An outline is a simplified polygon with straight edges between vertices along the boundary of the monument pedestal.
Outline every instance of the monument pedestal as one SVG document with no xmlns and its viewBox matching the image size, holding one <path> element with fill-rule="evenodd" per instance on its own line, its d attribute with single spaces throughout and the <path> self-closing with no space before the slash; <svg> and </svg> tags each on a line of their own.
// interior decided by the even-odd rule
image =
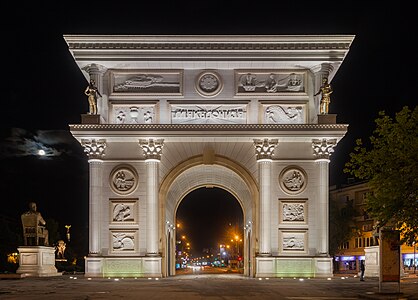
<svg viewBox="0 0 418 300">
<path fill-rule="evenodd" d="M 81 117 L 81 123 L 84 124 L 100 124 L 100 115 L 98 114 L 82 114 Z"/>
<path fill-rule="evenodd" d="M 58 272 L 55 266 L 55 250 L 53 247 L 39 246 L 22 246 L 18 248 L 19 256 L 19 267 L 16 272 L 17 274 L 21 274 L 25 276 L 43 277 L 59 276 L 63 274 Z"/>
<path fill-rule="evenodd" d="M 321 114 L 319 115 L 318 116 L 318 124 L 336 124 L 336 114 Z"/>
</svg>

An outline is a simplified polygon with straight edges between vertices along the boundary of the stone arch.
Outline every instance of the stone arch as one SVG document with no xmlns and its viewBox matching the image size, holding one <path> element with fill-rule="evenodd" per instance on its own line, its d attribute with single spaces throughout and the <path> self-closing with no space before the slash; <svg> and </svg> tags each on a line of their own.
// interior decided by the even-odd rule
<svg viewBox="0 0 418 300">
<path fill-rule="evenodd" d="M 256 249 L 256 237 L 258 222 L 259 193 L 257 184 L 255 180 L 247 170 L 237 163 L 225 157 L 214 155 L 213 159 L 210 164 L 205 164 L 204 156 L 200 155 L 183 162 L 171 170 L 164 179 L 161 185 L 159 194 L 160 220 L 160 246 L 163 256 L 163 276 L 169 276 L 175 274 L 174 251 L 168 253 L 167 249 L 175 249 L 175 239 L 170 241 L 167 238 L 170 228 L 174 228 L 176 213 L 179 205 L 186 195 L 196 189 L 203 187 L 217 187 L 225 190 L 233 195 L 239 203 L 243 211 L 244 221 L 246 231 L 244 235 L 244 249 L 249 249 L 244 254 L 244 274 L 248 276 L 252 276 L 254 271 L 249 261 L 253 261 Z"/>
</svg>

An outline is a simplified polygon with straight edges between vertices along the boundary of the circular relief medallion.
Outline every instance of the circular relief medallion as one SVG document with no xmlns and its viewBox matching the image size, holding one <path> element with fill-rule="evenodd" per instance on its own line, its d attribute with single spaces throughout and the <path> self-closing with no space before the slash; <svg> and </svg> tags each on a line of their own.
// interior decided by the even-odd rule
<svg viewBox="0 0 418 300">
<path fill-rule="evenodd" d="M 197 90 L 199 93 L 205 96 L 214 96 L 219 93 L 222 87 L 222 84 L 220 78 L 216 73 L 210 72 L 207 72 L 203 73 L 199 76 L 196 84 Z"/>
<path fill-rule="evenodd" d="M 137 173 L 134 168 L 128 165 L 122 165 L 114 168 L 110 175 L 110 185 L 113 191 L 118 194 L 125 195 L 132 193 L 137 187 L 138 183 L 138 177 Z"/>
<path fill-rule="evenodd" d="M 295 166 L 291 166 L 284 169 L 281 173 L 279 177 L 279 182 L 281 187 L 283 191 L 289 194 L 298 194 L 302 192 L 306 188 L 307 182 L 307 176 L 304 170 Z"/>
</svg>

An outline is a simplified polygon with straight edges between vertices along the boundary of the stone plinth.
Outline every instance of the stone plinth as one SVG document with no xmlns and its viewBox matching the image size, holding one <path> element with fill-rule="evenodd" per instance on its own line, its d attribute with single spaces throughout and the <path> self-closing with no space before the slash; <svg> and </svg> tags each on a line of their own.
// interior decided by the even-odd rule
<svg viewBox="0 0 418 300">
<path fill-rule="evenodd" d="M 321 114 L 319 115 L 318 116 L 318 124 L 336 124 L 336 114 Z"/>
<path fill-rule="evenodd" d="M 162 277 L 161 264 L 161 257 L 118 257 L 86 257 L 86 263 L 85 276 L 94 277 Z"/>
<path fill-rule="evenodd" d="M 100 124 L 100 115 L 96 114 L 82 114 L 81 117 L 81 123 L 84 124 Z"/>
<path fill-rule="evenodd" d="M 379 251 L 379 246 L 369 246 L 371 247 L 366 247 L 364 248 L 365 254 L 365 277 L 379 277 L 380 268 Z"/>
<path fill-rule="evenodd" d="M 19 256 L 19 267 L 16 272 L 17 274 L 21 274 L 25 276 L 42 277 L 59 276 L 63 274 L 58 272 L 55 266 L 55 250 L 53 247 L 37 246 L 22 246 L 18 248 Z"/>
</svg>

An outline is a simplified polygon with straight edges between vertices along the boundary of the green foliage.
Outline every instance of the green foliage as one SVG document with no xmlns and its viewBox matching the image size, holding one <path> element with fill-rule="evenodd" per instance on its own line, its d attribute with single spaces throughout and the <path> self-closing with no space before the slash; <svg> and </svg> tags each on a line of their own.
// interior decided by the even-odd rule
<svg viewBox="0 0 418 300">
<path fill-rule="evenodd" d="M 396 114 L 394 120 L 383 111 L 379 113 L 379 118 L 375 120 L 376 127 L 370 139 L 370 146 L 366 147 L 360 139 L 356 141 L 356 146 L 350 155 L 350 159 L 345 165 L 344 172 L 349 173 L 360 179 L 367 180 L 370 191 L 365 200 L 367 211 L 371 217 L 378 221 L 380 226 L 390 225 L 400 229 L 404 242 L 411 244 L 418 236 L 418 197 L 417 193 L 418 187 L 418 106 L 412 112 L 408 107 L 404 107 L 401 111 Z"/>
</svg>

